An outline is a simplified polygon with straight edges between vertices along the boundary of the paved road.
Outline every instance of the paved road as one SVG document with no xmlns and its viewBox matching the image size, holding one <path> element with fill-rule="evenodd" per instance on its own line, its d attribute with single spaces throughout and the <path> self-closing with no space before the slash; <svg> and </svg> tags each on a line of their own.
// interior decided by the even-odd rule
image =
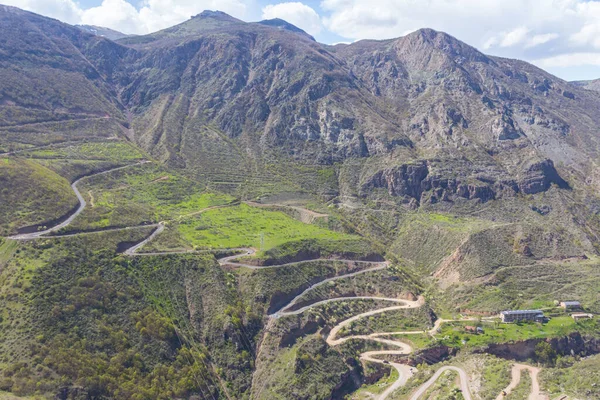
<svg viewBox="0 0 600 400">
<path fill-rule="evenodd" d="M 86 202 L 77 187 L 77 186 L 82 180 L 96 176 L 105 174 L 150 162 L 148 161 L 144 161 L 137 163 L 115 168 L 90 175 L 80 178 L 71 184 L 71 187 L 75 193 L 79 201 L 79 205 L 76 211 L 63 222 L 43 231 L 31 233 L 15 235 L 7 238 L 9 239 L 18 240 L 29 240 L 38 238 L 59 230 L 71 224 L 74 219 L 85 209 Z"/>
<path fill-rule="evenodd" d="M 322 300 L 292 311 L 286 311 L 292 304 L 288 304 L 284 309 L 270 315 L 271 317 L 276 318 L 288 315 L 298 315 L 309 309 L 317 306 L 334 302 L 357 300 L 370 300 L 391 301 L 401 303 L 405 302 L 403 300 L 384 298 L 386 297 L 364 296 L 347 296 L 345 297 L 339 297 Z M 356 275 L 358 273 L 352 273 L 354 274 L 341 275 L 319 282 L 319 284 L 325 283 L 334 280 Z M 368 269 L 366 270 L 359 271 L 359 273 L 371 272 L 374 269 Z M 298 298 L 304 295 L 308 290 L 308 289 L 296 297 Z M 406 307 L 400 306 L 402 308 Z"/>
<path fill-rule="evenodd" d="M 353 299 L 357 297 L 330 299 L 317 302 L 294 311 L 285 311 L 292 307 L 308 292 L 318 287 L 333 281 L 354 276 L 368 272 L 380 270 L 387 268 L 388 264 L 386 261 L 382 263 L 373 263 L 377 265 L 374 267 L 361 270 L 346 274 L 336 276 L 322 280 L 310 286 L 295 297 L 283 308 L 278 312 L 271 314 L 271 316 L 277 318 L 282 315 L 292 315 L 299 314 L 312 307 L 329 302 L 336 301 L 341 301 L 345 299 Z M 343 260 L 335 260 L 339 262 Z M 365 263 L 371 264 L 371 262 L 367 262 Z"/>
<path fill-rule="evenodd" d="M 28 240 L 32 240 L 41 238 L 46 239 L 60 238 L 64 238 L 89 235 L 101 233 L 122 231 L 133 230 L 137 230 L 147 228 L 156 228 L 160 224 L 148 224 L 146 225 L 141 225 L 124 227 L 100 229 L 96 230 L 79 232 L 73 233 L 52 235 L 46 236 L 27 238 L 29 239 L 17 239 L 23 241 Z"/>
<path fill-rule="evenodd" d="M 308 263 L 321 261 L 354 263 L 358 263 L 376 265 L 386 265 L 378 269 L 386 268 L 389 264 L 387 262 L 354 260 L 347 259 L 323 258 L 311 259 L 274 265 L 264 266 L 260 266 L 238 262 L 234 262 L 234 260 L 250 255 L 255 254 L 256 250 L 247 248 L 241 249 L 223 249 L 226 250 L 243 250 L 247 252 L 244 254 L 238 254 L 222 258 L 218 260 L 222 266 L 229 265 L 227 266 L 242 267 L 253 269 L 259 269 L 278 268 L 294 266 Z"/>
<path fill-rule="evenodd" d="M 145 239 L 141 242 L 131 247 L 124 252 L 124 254 L 130 256 L 135 255 L 138 249 L 142 247 L 152 240 L 159 234 L 164 231 L 164 227 L 165 227 L 163 222 L 160 222 L 157 226 L 155 230 Z"/>
<path fill-rule="evenodd" d="M 373 396 L 377 400 L 385 400 L 389 395 L 402 386 L 404 386 L 408 380 L 413 376 L 415 369 L 407 365 L 393 362 L 390 361 L 388 365 L 396 369 L 399 375 L 398 379 L 378 396 Z M 413 350 L 409 348 L 408 350 L 399 350 L 371 351 L 362 353 L 360 357 L 363 361 L 381 364 L 386 364 L 382 359 L 373 357 L 373 356 L 392 355 L 409 355 Z"/>
<path fill-rule="evenodd" d="M 456 367 L 452 366 L 444 366 L 437 370 L 435 374 L 426 382 L 417 389 L 410 398 L 410 400 L 418 400 L 435 382 L 444 372 L 449 370 L 458 372 L 460 380 L 460 386 L 463 396 L 465 400 L 472 400 L 472 399 L 469 387 L 469 379 L 465 371 L 461 368 Z"/>
<path fill-rule="evenodd" d="M 400 303 L 403 305 L 389 307 L 370 311 L 356 315 L 339 323 L 339 324 L 332 328 L 326 340 L 329 345 L 335 346 L 348 340 L 357 338 L 378 341 L 383 343 L 392 344 L 396 346 L 405 346 L 406 344 L 402 342 L 379 339 L 374 336 L 367 335 L 361 336 L 352 336 L 336 339 L 338 332 L 343 328 L 349 325 L 353 322 L 360 319 L 389 311 L 412 308 L 418 308 L 424 304 L 423 297 L 416 301 L 411 301 L 392 298 L 383 298 L 371 297 L 372 299 L 383 300 Z"/>
</svg>

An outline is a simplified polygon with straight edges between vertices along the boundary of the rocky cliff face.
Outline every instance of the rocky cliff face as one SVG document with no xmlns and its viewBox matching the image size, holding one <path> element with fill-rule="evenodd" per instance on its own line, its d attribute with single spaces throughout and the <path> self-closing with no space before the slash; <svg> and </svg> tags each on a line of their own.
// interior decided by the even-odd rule
<svg viewBox="0 0 600 400">
<path fill-rule="evenodd" d="M 442 201 L 451 202 L 459 198 L 470 200 L 477 200 L 483 203 L 504 196 L 513 196 L 519 193 L 528 194 L 534 194 L 548 190 L 553 184 L 562 189 L 570 189 L 569 184 L 560 177 L 554 166 L 552 159 L 529 163 L 519 175 L 517 181 L 506 174 L 500 176 L 446 177 L 431 172 L 426 162 L 415 164 L 406 164 L 378 171 L 362 185 L 361 192 L 366 193 L 375 188 L 384 188 L 388 190 L 389 195 L 407 198 L 408 202 L 415 201 L 419 203 L 426 201 L 433 204 Z"/>
</svg>

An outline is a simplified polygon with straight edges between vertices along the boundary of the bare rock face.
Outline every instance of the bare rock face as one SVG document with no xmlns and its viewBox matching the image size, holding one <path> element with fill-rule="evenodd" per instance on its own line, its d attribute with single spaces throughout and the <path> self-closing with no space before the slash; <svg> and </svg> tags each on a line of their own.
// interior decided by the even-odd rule
<svg viewBox="0 0 600 400">
<path fill-rule="evenodd" d="M 420 203 L 424 202 L 435 203 L 442 201 L 453 201 L 459 198 L 470 200 L 479 199 L 482 203 L 495 199 L 497 195 L 496 191 L 504 189 L 506 185 L 502 183 L 494 184 L 495 188 L 489 182 L 467 183 L 455 178 L 447 178 L 437 175 L 431 175 L 426 162 L 412 164 L 407 164 L 379 171 L 370 178 L 361 188 L 361 193 L 366 194 L 373 188 L 386 188 L 391 196 L 402 197 L 409 197 Z"/>
<path fill-rule="evenodd" d="M 508 176 L 470 176 L 448 178 L 438 174 L 433 174 L 425 161 L 418 163 L 402 165 L 379 171 L 367 180 L 361 187 L 361 192 L 365 195 L 373 188 L 386 188 L 391 196 L 413 198 L 418 204 L 427 203 L 434 204 L 442 201 L 451 202 L 461 199 L 470 200 L 477 200 L 483 203 L 505 196 L 513 196 L 519 193 L 534 194 L 546 191 L 554 184 L 563 189 L 570 189 L 569 184 L 560 177 L 553 164 L 552 160 L 548 159 L 529 163 L 518 181 L 512 179 Z"/>
<path fill-rule="evenodd" d="M 495 138 L 500 141 L 505 140 L 512 140 L 520 138 L 523 134 L 522 130 L 516 126 L 512 118 L 506 115 L 502 115 L 493 121 L 491 125 L 491 131 Z"/>
<path fill-rule="evenodd" d="M 365 192 L 372 188 L 387 188 L 390 196 L 407 196 L 419 200 L 423 191 L 422 182 L 427 176 L 429 171 L 425 161 L 417 164 L 407 164 L 379 171 L 368 180 L 362 187 L 362 191 Z"/>
<path fill-rule="evenodd" d="M 569 189 L 570 187 L 568 183 L 560 177 L 554 166 L 552 160 L 547 159 L 539 162 L 531 163 L 526 169 L 522 177 L 519 181 L 518 186 L 520 191 L 525 194 L 533 194 L 542 192 L 548 190 L 553 183 L 563 189 Z"/>
</svg>

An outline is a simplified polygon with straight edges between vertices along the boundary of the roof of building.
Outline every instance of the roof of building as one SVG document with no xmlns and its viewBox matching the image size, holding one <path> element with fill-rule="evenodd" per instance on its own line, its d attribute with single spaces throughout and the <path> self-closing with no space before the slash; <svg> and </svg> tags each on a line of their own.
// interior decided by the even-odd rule
<svg viewBox="0 0 600 400">
<path fill-rule="evenodd" d="M 509 310 L 507 311 L 502 311 L 501 314 L 506 315 L 510 315 L 529 314 L 533 313 L 538 314 L 542 314 L 544 313 L 540 310 Z"/>
<path fill-rule="evenodd" d="M 592 318 L 593 316 L 593 314 L 587 313 L 574 313 L 570 315 L 573 317 L 587 317 Z"/>
<path fill-rule="evenodd" d="M 563 301 L 562 303 L 568 306 L 579 306 L 581 303 L 578 301 Z"/>
</svg>

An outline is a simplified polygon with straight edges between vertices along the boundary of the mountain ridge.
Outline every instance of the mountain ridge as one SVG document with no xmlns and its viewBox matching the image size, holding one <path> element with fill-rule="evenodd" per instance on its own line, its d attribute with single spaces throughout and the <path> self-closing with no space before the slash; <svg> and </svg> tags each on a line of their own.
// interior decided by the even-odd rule
<svg viewBox="0 0 600 400">
<path fill-rule="evenodd" d="M 599 312 L 600 196 L 599 155 L 600 95 L 554 76 L 526 62 L 489 56 L 445 33 L 425 28 L 396 39 L 327 46 L 283 20 L 247 23 L 220 12 L 208 11 L 160 32 L 111 40 L 36 14 L 0 7 L 0 232 L 0 363 L 0 389 L 22 396 L 57 398 L 155 398 L 328 399 L 363 393 L 376 381 L 378 389 L 392 381 L 385 364 L 409 363 L 427 375 L 425 360 L 434 364 L 460 351 L 462 363 L 491 343 L 523 350 L 521 340 L 535 338 L 530 351 L 535 362 L 566 356 L 557 371 L 570 371 L 576 355 L 599 351 L 596 342 L 578 335 L 598 336 L 598 321 L 577 321 L 555 305 L 566 298 L 581 301 L 590 312 Z M 553 319 L 549 324 L 500 325 L 477 316 L 518 309 L 547 308 Z M 390 361 L 372 362 L 369 339 L 400 331 L 413 335 L 415 352 L 376 351 Z M 508 376 L 508 362 L 476 355 L 476 371 L 491 367 L 473 393 L 497 393 L 501 387 L 490 387 Z M 470 324 L 485 325 L 484 333 L 472 334 Z M 537 342 L 557 347 L 538 354 Z M 571 340 L 577 352 L 560 345 Z M 385 306 L 405 302 L 419 307 Z M 455 315 L 474 313 L 468 320 Z"/>
<path fill-rule="evenodd" d="M 114 41 L 120 39 L 131 36 L 133 35 L 126 34 L 109 28 L 99 26 L 91 25 L 74 25 L 84 31 L 85 31 Z"/>
</svg>

